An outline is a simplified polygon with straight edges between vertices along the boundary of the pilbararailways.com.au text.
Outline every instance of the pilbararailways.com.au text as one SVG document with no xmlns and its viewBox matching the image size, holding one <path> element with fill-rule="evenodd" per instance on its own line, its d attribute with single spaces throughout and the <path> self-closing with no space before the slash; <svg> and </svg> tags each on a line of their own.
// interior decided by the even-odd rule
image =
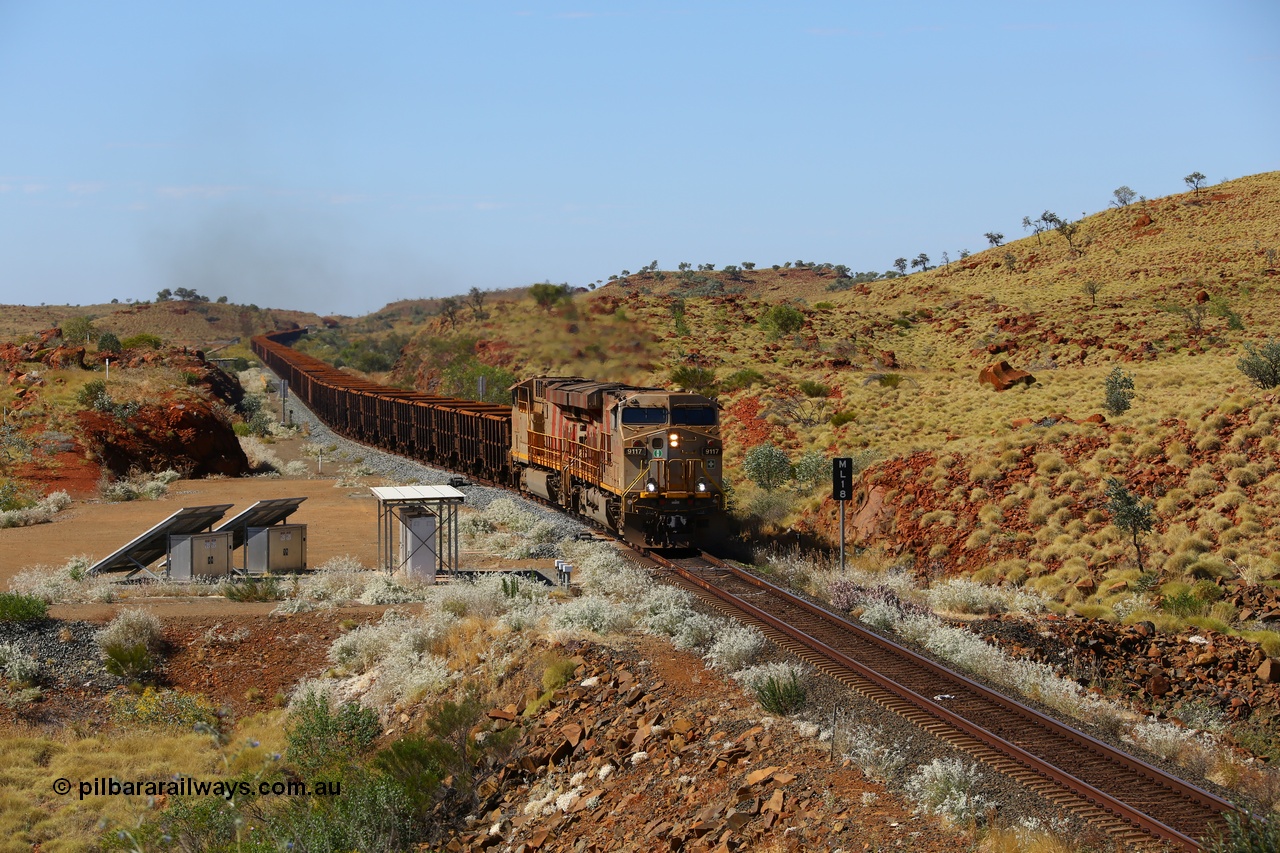
<svg viewBox="0 0 1280 853">
<path fill-rule="evenodd" d="M 113 777 L 97 777 L 91 780 L 80 781 L 77 786 L 79 800 L 95 796 L 218 796 L 230 801 L 238 797 L 267 796 L 341 796 L 341 782 L 337 780 L 320 781 L 310 785 L 300 780 L 284 780 L 253 782 L 247 781 L 210 781 L 184 777 L 160 781 L 118 780 Z M 71 787 L 69 780 L 61 779 L 54 782 L 54 791 L 61 794 L 70 793 Z"/>
</svg>

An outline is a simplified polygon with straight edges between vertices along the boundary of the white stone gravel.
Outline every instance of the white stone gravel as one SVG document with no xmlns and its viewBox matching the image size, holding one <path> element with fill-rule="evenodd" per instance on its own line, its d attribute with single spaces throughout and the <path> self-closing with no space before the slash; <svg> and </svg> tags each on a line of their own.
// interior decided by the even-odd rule
<svg viewBox="0 0 1280 853">
<path fill-rule="evenodd" d="M 359 458 L 361 468 L 371 472 L 372 476 L 400 485 L 446 485 L 457 473 L 433 467 L 377 448 L 352 441 L 334 432 L 292 394 L 287 404 L 292 413 L 292 424 L 307 428 L 310 442 L 336 446 L 340 457 L 349 463 Z M 572 538 L 576 535 L 590 532 L 590 528 L 581 522 L 559 511 L 523 498 L 515 491 L 473 483 L 459 488 L 466 496 L 465 506 L 472 509 L 483 509 L 499 498 L 517 500 L 523 510 L 552 525 L 556 541 Z M 557 556 L 554 544 L 536 546 L 531 556 L 537 558 Z"/>
</svg>

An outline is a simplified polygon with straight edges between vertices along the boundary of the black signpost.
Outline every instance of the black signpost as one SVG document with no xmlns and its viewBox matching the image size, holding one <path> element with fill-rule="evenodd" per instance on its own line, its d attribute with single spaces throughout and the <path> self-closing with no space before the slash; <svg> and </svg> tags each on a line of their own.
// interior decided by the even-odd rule
<svg viewBox="0 0 1280 853">
<path fill-rule="evenodd" d="M 853 498 L 853 458 L 834 458 L 832 462 L 832 499 L 840 503 L 840 570 L 843 575 L 845 569 L 845 503 Z"/>
</svg>

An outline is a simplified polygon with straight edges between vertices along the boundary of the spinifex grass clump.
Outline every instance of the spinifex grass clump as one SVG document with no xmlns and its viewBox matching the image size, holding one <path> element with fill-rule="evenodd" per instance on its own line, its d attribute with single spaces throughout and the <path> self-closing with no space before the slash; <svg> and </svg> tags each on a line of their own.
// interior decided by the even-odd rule
<svg viewBox="0 0 1280 853">
<path fill-rule="evenodd" d="M 773 714 L 786 715 L 794 712 L 803 706 L 806 696 L 805 688 L 793 672 L 789 677 L 785 679 L 773 676 L 767 677 L 754 691 L 757 700 L 763 709 Z"/>
<path fill-rule="evenodd" d="M 158 663 L 162 642 L 160 621 L 154 614 L 140 609 L 127 609 L 120 612 L 107 627 L 97 633 L 96 640 L 104 658 L 106 670 L 111 674 L 135 682 L 151 673 Z"/>
</svg>

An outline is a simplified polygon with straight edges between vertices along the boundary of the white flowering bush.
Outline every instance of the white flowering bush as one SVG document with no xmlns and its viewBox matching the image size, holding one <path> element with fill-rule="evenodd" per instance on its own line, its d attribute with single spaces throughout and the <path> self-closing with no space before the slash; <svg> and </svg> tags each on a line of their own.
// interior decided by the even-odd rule
<svg viewBox="0 0 1280 853">
<path fill-rule="evenodd" d="M 331 662 L 349 672 L 362 673 L 376 666 L 396 648 L 407 649 L 416 654 L 441 650 L 443 642 L 456 620 L 447 613 L 434 614 L 428 618 L 410 618 L 394 611 L 388 611 L 380 622 L 359 626 L 335 640 L 329 649 L 328 656 Z"/>
<path fill-rule="evenodd" d="M 757 629 L 734 622 L 725 621 L 720 627 L 704 658 L 712 667 L 729 672 L 734 672 L 742 669 L 751 664 L 765 646 L 765 637 Z"/>
<path fill-rule="evenodd" d="M 1154 754 L 1166 760 L 1187 764 L 1208 763 L 1207 759 L 1203 759 L 1204 753 L 1212 753 L 1215 749 L 1213 738 L 1206 733 L 1177 726 L 1151 718 L 1144 721 L 1133 727 L 1130 739 Z"/>
<path fill-rule="evenodd" d="M 977 767 L 957 759 L 935 759 L 930 764 L 919 767 L 908 780 L 905 787 L 908 794 L 916 803 L 920 812 L 947 818 L 956 823 L 970 823 L 980 821 L 992 803 L 974 791 L 980 782 Z"/>
<path fill-rule="evenodd" d="M 112 481 L 102 480 L 99 485 L 99 490 L 103 498 L 110 502 L 126 502 L 140 499 L 155 500 L 167 494 L 169 485 L 182 477 L 177 471 L 169 469 L 161 472 L 145 474 L 134 474 L 127 478 Z"/>
<path fill-rule="evenodd" d="M 415 651 L 413 644 L 409 642 L 398 642 L 393 644 L 386 654 L 378 663 L 378 677 L 365 696 L 365 703 L 375 705 L 394 705 L 400 707 L 422 701 L 426 696 L 436 694 L 452 683 L 454 677 L 445 658 L 422 651 Z"/>
<path fill-rule="evenodd" d="M 484 509 L 482 516 L 492 528 L 520 532 L 528 530 L 534 527 L 538 520 L 535 515 L 522 509 L 512 500 L 508 498 L 500 498 L 491 503 Z"/>
<path fill-rule="evenodd" d="M 967 578 L 952 578 L 934 585 L 927 593 L 929 605 L 936 611 L 972 614 L 992 614 L 1008 612 L 1039 612 L 1044 607 L 1042 599 L 1017 588 L 1003 588 L 979 583 Z"/>
<path fill-rule="evenodd" d="M 9 586 L 11 592 L 40 598 L 50 605 L 65 602 L 81 600 L 89 586 L 99 586 L 101 581 L 90 582 L 88 570 L 92 565 L 91 559 L 84 554 L 72 558 L 61 567 L 38 565 L 23 571 L 11 579 Z"/>
<path fill-rule="evenodd" d="M 358 599 L 361 603 L 371 605 L 385 605 L 405 603 L 422 599 L 422 589 L 415 589 L 408 586 L 402 585 L 384 574 L 379 574 L 370 579 Z"/>
<path fill-rule="evenodd" d="M 885 781 L 891 781 L 905 764 L 905 749 L 891 738 L 879 727 L 868 725 L 857 725 L 849 732 L 849 745 L 846 754 L 863 772 L 869 778 Z"/>
<path fill-rule="evenodd" d="M 759 692 L 767 683 L 771 679 L 780 684 L 788 683 L 794 680 L 802 682 L 807 676 L 809 672 L 806 667 L 789 662 L 773 662 L 744 668 L 732 673 L 731 677 L 750 692 Z"/>
<path fill-rule="evenodd" d="M 112 647 L 129 647 L 144 646 L 153 653 L 159 650 L 161 642 L 162 628 L 159 618 L 150 612 L 139 608 L 129 608 L 120 611 L 110 623 L 94 635 L 99 648 L 105 650 Z"/>
<path fill-rule="evenodd" d="M 324 703 L 332 709 L 336 704 L 338 695 L 338 683 L 332 679 L 316 678 L 304 679 L 298 683 L 290 695 L 288 708 L 292 713 L 305 705 L 314 697 L 321 699 Z"/>
<path fill-rule="evenodd" d="M 640 608 L 642 625 L 647 632 L 669 637 L 673 637 L 679 632 L 684 621 L 694 614 L 692 595 L 673 586 L 655 584 L 647 592 L 641 602 Z"/>
<path fill-rule="evenodd" d="M 491 575 L 477 578 L 473 581 L 457 580 L 434 591 L 441 609 L 458 617 L 471 616 L 486 618 L 494 618 L 505 612 L 512 603 L 503 588 L 503 577 Z"/>
<path fill-rule="evenodd" d="M 633 624 L 632 614 L 629 609 L 599 595 L 586 595 L 570 601 L 556 609 L 552 617 L 553 627 L 584 630 L 600 634 L 606 634 L 624 630 Z"/>
<path fill-rule="evenodd" d="M 66 491 L 56 491 L 44 497 L 32 506 L 28 507 L 0 512 L 0 529 L 14 528 L 50 522 L 53 517 L 71 504 L 71 499 Z"/>
<path fill-rule="evenodd" d="M 359 599 L 368 585 L 378 578 L 383 577 L 380 573 L 366 569 L 354 558 L 348 555 L 330 559 L 318 567 L 299 584 L 299 597 L 322 602 L 339 602 Z"/>
<path fill-rule="evenodd" d="M 0 670 L 8 680 L 20 685 L 33 685 L 37 679 L 39 672 L 39 664 L 34 658 L 24 652 L 14 643 L 0 643 Z"/>
<path fill-rule="evenodd" d="M 710 647 L 715 640 L 720 627 L 720 620 L 697 612 L 690 612 L 680 623 L 676 632 L 672 637 L 675 647 L 680 650 L 693 651 L 701 651 Z"/>
</svg>

